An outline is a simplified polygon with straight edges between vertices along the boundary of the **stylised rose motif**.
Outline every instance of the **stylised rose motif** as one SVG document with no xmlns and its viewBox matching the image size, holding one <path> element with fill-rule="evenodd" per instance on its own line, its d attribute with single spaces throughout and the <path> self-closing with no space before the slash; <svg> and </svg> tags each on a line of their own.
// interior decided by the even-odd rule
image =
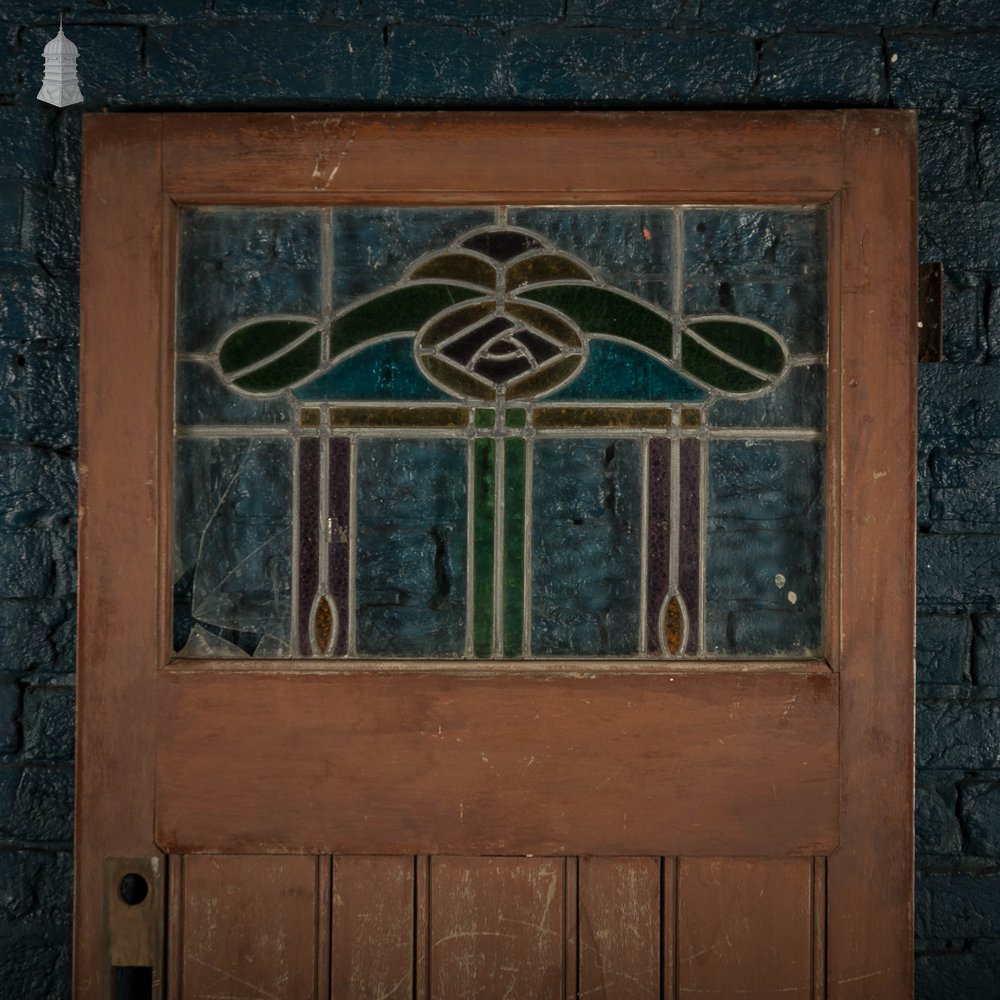
<svg viewBox="0 0 1000 1000">
<path fill-rule="evenodd" d="M 677 332 L 670 317 L 648 301 L 602 283 L 584 263 L 552 247 L 538 233 L 499 224 L 467 233 L 449 247 L 420 258 L 396 285 L 345 308 L 325 327 L 319 318 L 296 316 L 257 317 L 228 330 L 219 347 L 219 365 L 227 382 L 244 392 L 270 395 L 301 383 L 379 338 L 412 334 L 415 363 L 429 380 L 448 393 L 464 400 L 526 399 L 548 393 L 572 379 L 586 361 L 590 337 L 609 337 L 637 346 L 665 365 L 726 396 L 748 395 L 766 391 L 785 373 L 788 355 L 779 335 L 762 324 L 731 315 L 686 318 Z"/>
</svg>

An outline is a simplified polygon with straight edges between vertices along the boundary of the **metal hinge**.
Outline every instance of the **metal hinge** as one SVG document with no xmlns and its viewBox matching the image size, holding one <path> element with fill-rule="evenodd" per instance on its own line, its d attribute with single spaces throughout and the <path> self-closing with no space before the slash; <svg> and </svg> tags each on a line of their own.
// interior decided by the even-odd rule
<svg viewBox="0 0 1000 1000">
<path fill-rule="evenodd" d="M 943 361 L 943 268 L 941 263 L 928 263 L 919 265 L 918 298 L 918 359 L 919 363 L 938 362 Z"/>
</svg>

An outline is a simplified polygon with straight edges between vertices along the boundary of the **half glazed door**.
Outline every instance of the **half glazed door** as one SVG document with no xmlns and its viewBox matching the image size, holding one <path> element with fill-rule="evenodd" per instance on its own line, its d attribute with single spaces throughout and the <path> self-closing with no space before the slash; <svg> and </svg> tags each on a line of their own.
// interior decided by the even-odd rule
<svg viewBox="0 0 1000 1000">
<path fill-rule="evenodd" d="M 915 213 L 914 118 L 905 112 L 800 114 L 103 115 L 86 118 L 83 236 L 80 678 L 76 975 L 78 996 L 251 997 L 610 997 L 902 998 L 910 995 Z"/>
</svg>

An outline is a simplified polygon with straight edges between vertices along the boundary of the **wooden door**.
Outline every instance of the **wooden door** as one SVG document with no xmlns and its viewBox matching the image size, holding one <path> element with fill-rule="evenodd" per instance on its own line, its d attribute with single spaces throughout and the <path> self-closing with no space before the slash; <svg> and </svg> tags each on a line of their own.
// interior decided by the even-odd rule
<svg viewBox="0 0 1000 1000">
<path fill-rule="evenodd" d="M 915 197 L 914 116 L 900 111 L 797 114 L 98 115 L 86 117 L 83 228 L 80 683 L 75 980 L 81 998 L 132 990 L 161 997 L 648 997 L 903 998 L 911 993 L 911 882 Z"/>
</svg>

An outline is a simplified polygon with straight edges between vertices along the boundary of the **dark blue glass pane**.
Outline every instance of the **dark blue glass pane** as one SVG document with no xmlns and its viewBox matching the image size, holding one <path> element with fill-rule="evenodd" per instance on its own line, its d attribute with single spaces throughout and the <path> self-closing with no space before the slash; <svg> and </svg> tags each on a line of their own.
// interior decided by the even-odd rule
<svg viewBox="0 0 1000 1000">
<path fill-rule="evenodd" d="M 211 366 L 199 361 L 178 361 L 176 371 L 176 422 L 178 426 L 205 424 L 286 424 L 291 418 L 291 407 L 284 398 L 252 398 L 239 394 L 225 385 Z"/>
<path fill-rule="evenodd" d="M 817 441 L 752 442 L 714 440 L 710 443 L 706 584 L 706 646 L 709 654 L 740 656 L 804 655 L 818 652 L 822 637 L 823 570 L 823 449 Z"/>
<path fill-rule="evenodd" d="M 465 643 L 467 523 L 467 451 L 465 441 L 362 440 L 358 441 L 356 482 L 357 498 L 356 624 L 358 655 L 416 656 L 462 656 Z"/>
<path fill-rule="evenodd" d="M 292 510 L 292 444 L 286 439 L 191 439 L 177 440 L 175 473 L 174 590 L 174 648 L 186 656 L 288 656 L 290 649 Z"/>
<path fill-rule="evenodd" d="M 397 281 L 416 259 L 427 252 L 444 248 L 467 230 L 494 222 L 495 212 L 489 209 L 361 207 L 337 209 L 334 216 L 334 307 L 338 312 L 360 296 L 385 288 Z"/>
<path fill-rule="evenodd" d="M 532 572 L 532 654 L 537 655 L 635 655 L 638 648 L 641 515 L 641 465 L 639 444 L 633 440 L 540 440 L 535 441 L 533 465 Z"/>
<path fill-rule="evenodd" d="M 664 209 L 627 207 L 601 208 L 546 208 L 511 208 L 507 215 L 511 223 L 533 230 L 550 239 L 557 247 L 578 257 L 594 271 L 599 279 L 652 301 L 667 309 L 671 308 L 671 277 L 673 213 Z"/>
<path fill-rule="evenodd" d="M 295 391 L 295 396 L 304 401 L 403 401 L 452 400 L 451 396 L 431 383 L 419 369 L 414 356 L 413 336 L 382 340 L 347 357 L 318 378 Z"/>
<path fill-rule="evenodd" d="M 546 398 L 547 401 L 642 402 L 699 402 L 707 396 L 704 390 L 648 353 L 623 343 L 594 337 L 590 339 L 588 359 L 580 373 L 564 387 Z"/>
<path fill-rule="evenodd" d="M 178 275 L 177 348 L 183 352 L 207 352 L 214 349 L 222 333 L 231 325 L 254 316 L 275 313 L 318 315 L 320 307 L 320 212 L 310 209 L 238 208 L 185 209 L 181 212 Z"/>
<path fill-rule="evenodd" d="M 825 212 L 809 210 L 749 209 L 730 210 L 708 209 L 686 211 L 684 222 L 685 244 L 685 311 L 686 315 L 733 314 L 770 324 L 785 340 L 791 353 L 824 354 L 826 347 L 827 303 L 827 232 Z"/>
<path fill-rule="evenodd" d="M 738 426 L 755 428 L 764 427 L 796 427 L 819 429 L 825 427 L 826 401 L 826 368 L 821 365 L 792 366 L 779 384 L 763 395 L 746 400 L 721 398 L 711 405 L 710 421 L 713 426 L 725 427 Z"/>
</svg>

